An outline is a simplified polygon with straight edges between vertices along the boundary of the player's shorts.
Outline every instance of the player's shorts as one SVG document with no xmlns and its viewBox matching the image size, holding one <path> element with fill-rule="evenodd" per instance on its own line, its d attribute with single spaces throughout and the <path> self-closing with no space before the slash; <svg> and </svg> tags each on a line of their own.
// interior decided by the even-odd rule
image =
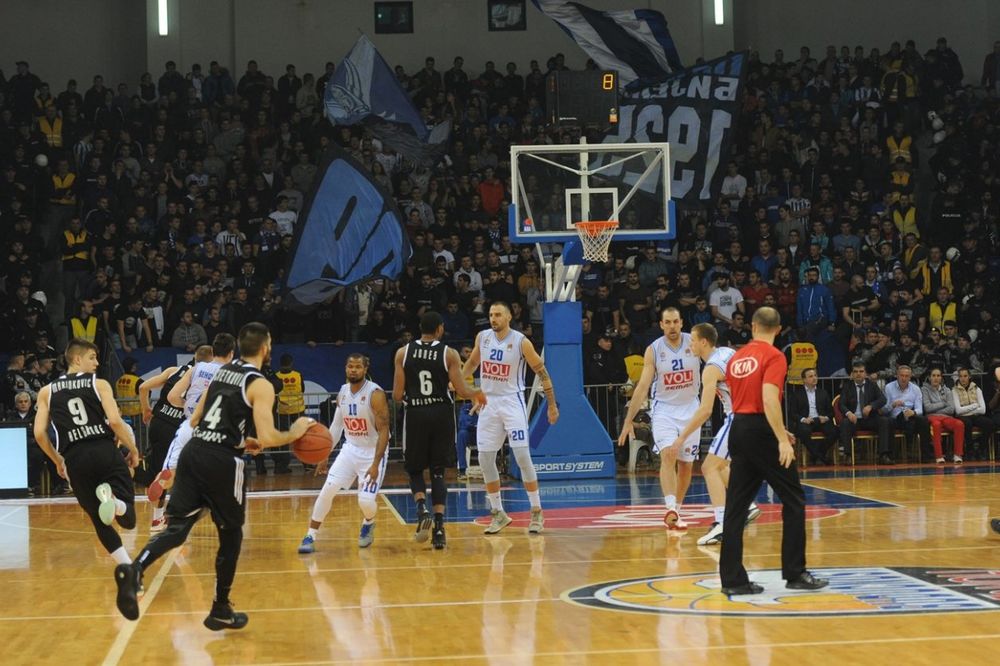
<svg viewBox="0 0 1000 666">
<path fill-rule="evenodd" d="M 733 418 L 733 414 L 727 414 L 722 425 L 714 437 L 709 448 L 709 453 L 726 460 L 730 459 L 728 440 Z"/>
<path fill-rule="evenodd" d="M 675 407 L 661 404 L 654 404 L 651 413 L 651 423 L 654 442 L 653 449 L 654 453 L 659 454 L 673 443 L 687 425 L 693 415 L 694 410 L 686 410 L 690 412 L 686 415 Z M 685 440 L 677 454 L 677 459 L 684 462 L 692 462 L 698 459 L 700 444 L 700 429 L 698 429 Z"/>
<path fill-rule="evenodd" d="M 506 439 L 512 448 L 527 447 L 529 443 L 528 416 L 523 394 L 517 394 L 498 396 L 487 396 L 489 402 L 479 413 L 477 429 L 477 444 L 479 452 L 498 452 Z"/>
<path fill-rule="evenodd" d="M 114 496 L 130 505 L 134 503 L 134 483 L 128 466 L 122 454 L 123 450 L 116 446 L 110 438 L 106 440 L 89 440 L 68 446 L 64 453 L 68 480 L 80 505 L 88 514 L 96 516 L 99 504 L 95 492 L 98 485 L 107 482 L 111 486 Z"/>
<path fill-rule="evenodd" d="M 338 491 L 350 488 L 357 479 L 360 500 L 366 495 L 374 499 L 382 484 L 387 464 L 387 455 L 382 458 L 377 478 L 373 479 L 368 478 L 367 474 L 374 460 L 375 449 L 361 448 L 345 442 L 329 470 L 325 484 L 334 486 Z"/>
<path fill-rule="evenodd" d="M 406 408 L 404 418 L 404 435 L 403 442 L 405 467 L 408 473 L 418 474 L 427 469 L 454 467 L 456 455 L 455 446 L 456 434 L 454 405 L 449 402 L 433 405 Z"/>
<path fill-rule="evenodd" d="M 241 528 L 245 520 L 246 478 L 244 473 L 245 461 L 231 449 L 197 440 L 191 445 L 184 447 L 176 467 L 177 474 L 166 511 L 169 520 L 197 516 L 204 508 L 209 510 L 216 525 L 221 529 Z"/>
<path fill-rule="evenodd" d="M 193 436 L 193 430 L 188 419 L 185 419 L 179 426 L 167 452 L 163 467 L 164 470 L 170 469 L 171 470 L 177 469 L 179 458 L 182 451 Z"/>
<path fill-rule="evenodd" d="M 147 432 L 148 444 L 148 449 L 146 453 L 146 473 L 149 477 L 148 482 L 152 480 L 163 467 L 165 462 L 170 445 L 181 423 L 158 416 L 154 414 L 149 424 Z"/>
</svg>

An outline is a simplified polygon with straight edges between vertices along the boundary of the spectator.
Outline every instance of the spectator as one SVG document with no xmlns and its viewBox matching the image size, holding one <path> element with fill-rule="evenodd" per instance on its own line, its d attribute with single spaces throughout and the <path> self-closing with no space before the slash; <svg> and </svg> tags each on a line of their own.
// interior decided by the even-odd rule
<svg viewBox="0 0 1000 666">
<path fill-rule="evenodd" d="M 955 417 L 964 424 L 967 440 L 972 441 L 975 434 L 974 429 L 980 429 L 981 440 L 978 445 L 974 444 L 971 453 L 972 460 L 983 459 L 986 447 L 991 440 L 995 429 L 995 425 L 992 419 L 986 416 L 986 405 L 982 390 L 972 380 L 971 372 L 966 368 L 961 368 L 957 374 L 957 381 L 952 389 L 952 397 Z"/>
<path fill-rule="evenodd" d="M 841 450 L 846 450 L 858 429 L 874 430 L 877 434 L 879 463 L 889 465 L 895 464 L 890 453 L 891 429 L 889 418 L 880 412 L 886 403 L 886 398 L 876 384 L 867 378 L 866 367 L 864 361 L 855 361 L 852 365 L 850 380 L 845 381 L 841 390 L 839 406 L 843 416 L 839 424 Z"/>
<path fill-rule="evenodd" d="M 953 460 L 957 465 L 963 462 L 965 434 L 965 424 L 960 420 L 954 417 L 955 412 L 952 392 L 943 384 L 943 372 L 936 368 L 929 373 L 929 378 L 922 387 L 923 405 L 930 425 L 936 463 L 941 464 L 945 462 L 942 446 L 942 435 L 945 430 L 952 434 L 954 447 Z"/>
<path fill-rule="evenodd" d="M 789 386 L 788 407 L 789 428 L 799 441 L 806 447 L 814 464 L 823 465 L 831 464 L 828 455 L 831 447 L 835 445 L 838 435 L 833 419 L 832 401 L 826 390 L 818 386 L 818 374 L 816 368 L 808 368 L 801 371 L 802 384 Z M 823 437 L 818 441 L 812 437 L 817 432 Z"/>
<path fill-rule="evenodd" d="M 815 267 L 810 267 L 805 272 L 805 284 L 798 290 L 796 306 L 797 312 L 797 325 L 804 330 L 804 338 L 813 339 L 824 327 L 833 330 L 836 324 L 836 315 L 833 298 L 829 288 L 819 282 L 820 270 Z"/>
<path fill-rule="evenodd" d="M 194 321 L 194 316 L 192 310 L 184 310 L 181 315 L 180 322 L 174 331 L 171 340 L 171 345 L 176 348 L 193 353 L 199 346 L 208 344 L 208 337 L 204 328 L 199 324 Z"/>
<path fill-rule="evenodd" d="M 930 458 L 933 451 L 931 447 L 929 423 L 923 412 L 923 402 L 921 390 L 912 381 L 912 369 L 903 363 L 896 366 L 896 380 L 886 384 L 885 389 L 886 403 L 882 410 L 889 418 L 894 431 L 903 432 L 908 442 L 912 443 L 913 439 L 919 435 L 921 448 L 924 457 Z"/>
<path fill-rule="evenodd" d="M 731 325 L 734 313 L 738 312 L 745 315 L 745 307 L 742 293 L 730 285 L 730 274 L 719 271 L 716 276 L 717 289 L 711 292 L 709 302 L 712 316 L 717 324 L 721 324 L 724 329 Z"/>
</svg>

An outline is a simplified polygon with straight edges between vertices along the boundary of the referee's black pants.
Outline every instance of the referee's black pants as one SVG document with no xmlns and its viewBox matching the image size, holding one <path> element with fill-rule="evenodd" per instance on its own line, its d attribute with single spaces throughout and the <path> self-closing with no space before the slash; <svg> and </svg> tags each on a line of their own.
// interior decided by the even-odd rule
<svg viewBox="0 0 1000 666">
<path fill-rule="evenodd" d="M 720 575 L 723 588 L 746 585 L 750 581 L 743 565 L 743 533 L 750 505 L 764 480 L 772 487 L 782 502 L 783 533 L 782 538 L 782 575 L 785 580 L 797 579 L 805 570 L 805 495 L 799 480 L 796 462 L 788 468 L 780 466 L 777 440 L 763 414 L 735 414 L 728 439 L 731 458 L 730 476 L 723 525 L 723 535 L 720 562 Z"/>
</svg>

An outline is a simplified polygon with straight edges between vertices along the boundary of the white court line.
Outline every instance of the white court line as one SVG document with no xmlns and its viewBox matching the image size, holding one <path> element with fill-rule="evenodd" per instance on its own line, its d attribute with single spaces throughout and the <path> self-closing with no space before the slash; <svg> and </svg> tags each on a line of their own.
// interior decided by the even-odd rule
<svg viewBox="0 0 1000 666">
<path fill-rule="evenodd" d="M 646 648 L 628 648 L 563 651 L 502 653 L 426 656 L 409 657 L 405 656 L 397 656 L 363 660 L 367 663 L 434 662 L 440 661 L 473 660 L 479 661 L 500 658 L 530 660 L 540 658 L 575 657 L 628 654 L 671 653 L 680 653 L 697 651 L 768 650 L 787 648 L 833 647 L 855 646 L 861 644 L 879 645 L 918 642 L 931 642 L 973 640 L 992 640 L 1000 638 L 1000 634 L 970 634 L 972 635 L 929 636 L 865 639 L 851 639 L 850 644 L 843 641 L 804 641 L 788 642 L 682 646 L 661 646 Z M 356 664 L 358 660 L 347 659 L 341 660 L 278 662 L 270 662 L 272 666 L 316 666 L 330 664 Z"/>
<path fill-rule="evenodd" d="M 382 499 L 392 513 L 401 525 L 406 526 L 407 524 L 403 517 L 396 508 L 391 501 L 389 501 L 388 497 L 383 494 Z"/>
<path fill-rule="evenodd" d="M 179 554 L 179 549 L 174 549 L 166 558 L 143 597 L 139 603 L 140 617 L 135 622 L 125 620 L 125 624 L 119 632 L 103 662 L 103 666 L 117 666 L 125 651 L 143 616 L 155 597 L 167 576 L 167 572 L 172 568 Z"/>
<path fill-rule="evenodd" d="M 303 569 L 255 570 L 237 572 L 237 577 L 289 575 L 318 573 L 341 574 L 361 572 L 488 568 L 492 566 L 491 562 L 450 562 L 439 564 L 424 564 L 352 567 L 321 567 L 311 571 Z M 674 557 L 622 558 L 545 560 L 544 565 L 549 568 L 570 565 L 587 564 L 658 564 L 667 560 L 678 563 L 682 562 L 706 560 L 717 563 L 716 558 L 706 554 L 693 555 L 681 555 Z M 840 551 L 815 551 L 812 558 L 858 555 L 875 555 L 900 552 L 898 548 Z M 83 614 L 34 617 L 36 616 L 0 616 L 0 623 L 34 620 L 80 618 L 115 617 L 108 614 Z M 907 548 L 906 553 L 954 551 L 995 550 L 997 546 L 991 544 L 979 546 L 962 546 L 923 548 Z M 171 577 L 215 577 L 215 572 L 191 572 L 166 574 Z M 61 578 L 61 582 L 79 582 L 97 580 L 106 580 L 106 577 L 82 576 L 84 577 Z M 22 578 L 6 582 L 9 584 L 35 584 L 44 580 L 39 578 Z M 507 561 L 504 567 L 529 567 L 533 565 L 533 561 Z M 780 558 L 781 553 L 760 553 L 751 555 L 756 560 Z M 978 569 L 983 567 L 955 565 L 955 569 Z M 870 565 L 875 566 L 895 566 L 891 565 Z"/>
<path fill-rule="evenodd" d="M 815 483 L 811 483 L 802 482 L 801 485 L 810 487 L 820 491 L 845 495 L 855 498 L 877 503 L 891 506 L 895 508 L 904 508 L 904 505 L 897 504 L 892 502 L 876 499 L 858 494 L 853 492 L 833 489 L 815 485 Z M 832 505 L 835 508 L 881 508 L 879 507 L 843 507 Z"/>
</svg>

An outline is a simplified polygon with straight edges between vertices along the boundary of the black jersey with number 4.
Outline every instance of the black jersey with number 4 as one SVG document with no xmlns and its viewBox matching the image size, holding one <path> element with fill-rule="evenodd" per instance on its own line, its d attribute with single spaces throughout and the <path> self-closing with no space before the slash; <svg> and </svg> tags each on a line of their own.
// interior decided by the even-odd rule
<svg viewBox="0 0 1000 666">
<path fill-rule="evenodd" d="M 451 395 L 448 390 L 449 380 L 446 359 L 447 345 L 437 341 L 426 342 L 418 340 L 408 344 L 404 353 L 403 363 L 405 378 L 405 394 L 407 407 L 418 407 L 451 402 Z"/>
<path fill-rule="evenodd" d="M 84 441 L 113 440 L 114 435 L 107 423 L 107 418 L 97 390 L 96 374 L 74 373 L 60 376 L 50 384 L 50 396 L 49 400 L 50 420 L 56 432 L 56 449 L 63 453 L 71 447 Z"/>
<path fill-rule="evenodd" d="M 176 427 L 179 426 L 184 417 L 183 408 L 178 408 L 171 404 L 167 397 L 170 391 L 177 383 L 193 366 L 196 361 L 193 360 L 188 363 L 178 368 L 168 379 L 160 391 L 159 398 L 152 410 L 154 418 L 159 418 L 171 423 Z"/>
<path fill-rule="evenodd" d="M 242 453 L 248 425 L 252 422 L 252 409 L 246 397 L 246 392 L 251 382 L 258 378 L 263 378 L 263 374 L 254 366 L 238 361 L 234 361 L 223 366 L 217 371 L 208 388 L 201 419 L 194 430 L 192 440 L 215 445 L 230 449 L 237 454 Z"/>
</svg>

